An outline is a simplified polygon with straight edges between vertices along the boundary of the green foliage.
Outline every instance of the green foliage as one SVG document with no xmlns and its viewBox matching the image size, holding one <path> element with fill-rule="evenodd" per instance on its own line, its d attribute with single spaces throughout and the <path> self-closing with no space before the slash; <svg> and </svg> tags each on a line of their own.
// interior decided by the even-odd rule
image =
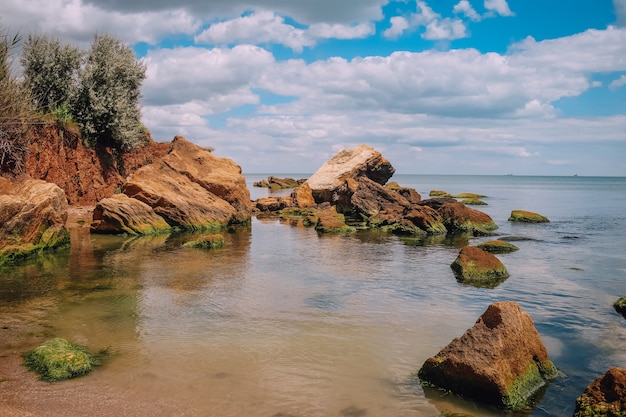
<svg viewBox="0 0 626 417">
<path fill-rule="evenodd" d="M 65 108 L 61 112 L 66 113 L 67 106 L 76 94 L 78 87 L 78 73 L 81 62 L 81 53 L 77 47 L 61 43 L 59 39 L 48 37 L 44 35 L 30 35 L 24 44 L 21 61 L 24 71 L 24 81 L 31 94 L 31 98 L 39 111 L 46 113 L 55 113 L 60 108 Z"/>
<path fill-rule="evenodd" d="M 141 138 L 142 130 L 140 108 L 139 104 L 141 83 L 145 78 L 145 65 L 136 59 L 132 50 L 120 41 L 108 35 L 96 35 L 80 75 L 80 85 L 76 101 L 73 104 L 73 113 L 90 145 L 110 146 L 124 151 L 133 148 Z"/>
<path fill-rule="evenodd" d="M 98 359 L 85 348 L 81 346 L 74 345 L 64 339 L 56 338 L 43 343 L 33 350 L 29 351 L 24 355 L 26 367 L 30 370 L 39 374 L 42 380 L 53 381 L 68 379 L 87 374 L 92 370 L 94 366 L 99 364 Z"/>
</svg>

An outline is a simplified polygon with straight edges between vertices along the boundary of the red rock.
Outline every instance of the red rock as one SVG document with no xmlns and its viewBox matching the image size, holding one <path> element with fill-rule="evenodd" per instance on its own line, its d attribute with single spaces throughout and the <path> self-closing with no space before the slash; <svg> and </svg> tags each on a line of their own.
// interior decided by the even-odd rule
<svg viewBox="0 0 626 417">
<path fill-rule="evenodd" d="M 611 369 L 603 376 L 597 378 L 593 383 L 588 386 L 580 397 L 576 401 L 576 407 L 574 417 L 623 417 L 626 413 L 626 369 L 616 367 Z"/>
</svg>

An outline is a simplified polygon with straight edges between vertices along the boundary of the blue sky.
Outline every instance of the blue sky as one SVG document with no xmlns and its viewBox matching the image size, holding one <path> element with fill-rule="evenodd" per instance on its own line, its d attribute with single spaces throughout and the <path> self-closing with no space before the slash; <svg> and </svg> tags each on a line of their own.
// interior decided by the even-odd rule
<svg viewBox="0 0 626 417">
<path fill-rule="evenodd" d="M 312 173 L 340 149 L 365 143 L 379 150 L 401 174 L 626 175 L 626 0 L 412 0 L 391 2 L 383 0 L 258 0 L 178 0 L 5 0 L 0 8 L 1 23 L 20 33 L 45 33 L 87 49 L 95 32 L 112 34 L 130 45 L 147 65 L 147 78 L 143 86 L 143 121 L 157 141 L 168 141 L 179 134 L 200 145 L 215 147 L 215 154 L 233 159 L 248 173 Z"/>
</svg>

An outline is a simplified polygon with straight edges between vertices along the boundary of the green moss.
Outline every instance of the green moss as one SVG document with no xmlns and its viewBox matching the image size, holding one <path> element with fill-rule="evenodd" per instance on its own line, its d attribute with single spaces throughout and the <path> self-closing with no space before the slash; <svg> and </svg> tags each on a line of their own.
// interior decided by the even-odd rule
<svg viewBox="0 0 626 417">
<path fill-rule="evenodd" d="M 183 245 L 184 247 L 202 249 L 210 249 L 223 248 L 225 245 L 225 237 L 221 234 L 214 234 L 210 235 L 207 235 L 195 240 L 187 242 Z"/>
<path fill-rule="evenodd" d="M 416 226 L 397 223 L 383 226 L 379 228 L 385 232 L 400 236 L 407 236 L 423 238 L 429 234 L 427 232 Z"/>
<path fill-rule="evenodd" d="M 28 369 L 39 374 L 42 380 L 53 381 L 68 379 L 87 374 L 92 371 L 93 367 L 99 364 L 99 359 L 84 347 L 72 344 L 65 339 L 55 338 L 42 344 L 24 355 L 25 364 Z"/>
<path fill-rule="evenodd" d="M 554 379 L 557 375 L 558 371 L 551 361 L 547 360 L 543 363 L 539 363 L 534 361 L 529 362 L 526 372 L 515 380 L 508 388 L 502 397 L 502 406 L 509 409 L 516 410 L 520 410 L 526 407 L 531 396 L 545 385 L 547 380 Z"/>
<path fill-rule="evenodd" d="M 482 288 L 494 288 L 506 280 L 510 276 L 505 266 L 501 264 L 499 267 L 487 269 L 477 266 L 475 262 L 471 260 L 462 265 L 457 258 L 450 266 L 459 282 Z"/>
<path fill-rule="evenodd" d="M 546 217 L 537 213 L 521 210 L 513 210 L 507 221 L 515 222 L 538 223 L 544 223 L 549 222 L 549 219 Z"/>
<path fill-rule="evenodd" d="M 511 243 L 500 240 L 492 240 L 477 245 L 477 247 L 487 252 L 496 254 L 509 253 L 519 250 L 519 248 Z"/>
<path fill-rule="evenodd" d="M 41 228 L 39 239 L 36 244 L 28 243 L 21 243 L 21 239 L 14 239 L 14 243 L 0 248 L 0 265 L 15 263 L 21 260 L 29 257 L 42 255 L 44 253 L 69 246 L 70 242 L 70 235 L 68 230 L 62 226 L 54 226 L 47 228 Z"/>
<path fill-rule="evenodd" d="M 445 191 L 441 190 L 432 190 L 429 192 L 429 196 L 432 197 L 450 197 L 450 194 Z"/>
<path fill-rule="evenodd" d="M 487 196 L 485 195 L 473 193 L 462 193 L 460 194 L 453 195 L 450 197 L 461 199 L 475 199 L 486 198 Z"/>
<path fill-rule="evenodd" d="M 462 200 L 462 203 L 466 205 L 487 205 L 487 203 L 477 198 L 467 198 Z"/>
<path fill-rule="evenodd" d="M 626 417 L 626 410 L 622 410 L 619 405 L 602 402 L 599 403 L 591 399 L 587 396 L 583 394 L 576 401 L 576 410 L 572 417 Z"/>
</svg>

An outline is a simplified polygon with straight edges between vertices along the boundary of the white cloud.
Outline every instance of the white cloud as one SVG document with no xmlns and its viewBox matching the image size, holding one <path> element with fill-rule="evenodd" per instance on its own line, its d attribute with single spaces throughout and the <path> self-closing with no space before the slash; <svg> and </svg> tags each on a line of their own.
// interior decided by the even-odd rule
<svg viewBox="0 0 626 417">
<path fill-rule="evenodd" d="M 417 11 L 407 16 L 395 16 L 390 19 L 391 27 L 384 31 L 383 34 L 387 39 L 395 39 L 410 29 L 424 27 L 425 30 L 421 37 L 428 40 L 434 40 L 438 41 L 459 39 L 467 36 L 465 24 L 459 19 L 443 18 L 431 8 L 422 0 L 416 0 L 416 7 Z"/>
<path fill-rule="evenodd" d="M 375 33 L 374 25 L 370 23 L 365 23 L 354 25 L 333 24 L 321 23 L 310 25 L 306 32 L 309 36 L 315 39 L 356 39 L 365 38 Z"/>
<path fill-rule="evenodd" d="M 445 19 L 429 23 L 423 36 L 424 39 L 433 40 L 453 40 L 467 37 L 465 24 L 461 20 L 445 18 Z"/>
<path fill-rule="evenodd" d="M 615 90 L 626 85 L 626 75 L 621 75 L 620 78 L 617 79 L 612 81 L 609 85 L 609 87 L 611 90 Z"/>
<path fill-rule="evenodd" d="M 410 27 L 409 23 L 405 17 L 399 16 L 395 16 L 390 19 L 391 27 L 387 29 L 383 32 L 384 37 L 390 39 L 395 39 L 399 37 L 406 30 Z"/>
<path fill-rule="evenodd" d="M 453 7 L 453 12 L 457 14 L 462 14 L 468 18 L 473 21 L 480 21 L 481 17 L 471 5 L 468 0 L 461 0 Z"/>
<path fill-rule="evenodd" d="M 510 9 L 507 0 L 484 0 L 484 7 L 488 10 L 496 13 L 502 16 L 513 16 L 514 14 Z"/>
</svg>

